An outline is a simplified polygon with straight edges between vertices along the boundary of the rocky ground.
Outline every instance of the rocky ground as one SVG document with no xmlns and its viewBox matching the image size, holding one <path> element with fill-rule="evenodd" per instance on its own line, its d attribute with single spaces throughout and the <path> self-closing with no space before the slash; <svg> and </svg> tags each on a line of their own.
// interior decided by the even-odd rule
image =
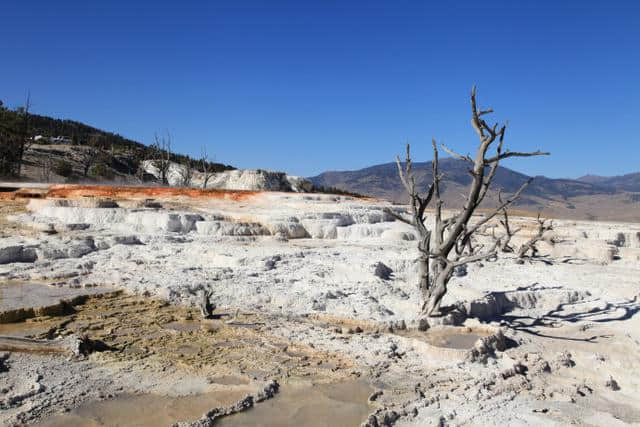
<svg viewBox="0 0 640 427">
<path fill-rule="evenodd" d="M 555 221 L 553 244 L 540 243 L 540 256 L 518 265 L 513 254 L 501 254 L 498 260 L 474 263 L 452 280 L 445 304 L 459 305 L 458 315 L 432 322 L 428 331 L 420 331 L 419 296 L 415 285 L 417 248 L 412 230 L 385 213 L 385 209 L 401 209 L 383 202 L 338 196 L 287 193 L 146 191 L 142 189 L 106 192 L 96 187 L 50 189 L 42 198 L 1 201 L 0 279 L 5 287 L 38 284 L 78 290 L 109 288 L 56 311 L 18 311 L 3 303 L 4 318 L 20 322 L 0 324 L 0 389 L 0 419 L 4 424 L 87 425 L 87 418 L 110 426 L 120 421 L 99 414 L 98 404 L 116 409 L 149 395 L 172 399 L 201 399 L 196 413 L 178 412 L 159 419 L 127 417 L 131 425 L 194 421 L 207 412 L 198 425 L 220 420 L 222 425 L 243 425 L 242 416 L 218 417 L 256 404 L 247 414 L 260 414 L 260 423 L 325 425 L 332 414 L 331 425 L 498 425 L 609 425 L 640 422 L 639 390 L 640 340 L 637 312 L 640 308 L 640 224 Z M 536 231 L 534 218 L 514 218 L 511 222 L 524 229 L 513 243 L 516 247 Z M 203 319 L 197 307 L 204 292 L 210 293 L 216 319 Z M 71 338 L 83 341 L 103 344 L 83 353 L 61 344 Z M 501 230 L 485 229 L 483 242 Z M 9 337 L 31 337 L 18 345 Z M 434 323 L 459 323 L 458 327 Z"/>
</svg>

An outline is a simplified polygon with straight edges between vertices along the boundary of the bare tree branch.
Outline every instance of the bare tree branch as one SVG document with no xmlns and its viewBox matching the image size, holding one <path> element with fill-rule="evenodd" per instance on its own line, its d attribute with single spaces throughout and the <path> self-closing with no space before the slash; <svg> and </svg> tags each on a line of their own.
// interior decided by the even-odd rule
<svg viewBox="0 0 640 427">
<path fill-rule="evenodd" d="M 497 161 L 512 157 L 528 157 L 544 155 L 550 155 L 550 152 L 543 152 L 539 150 L 534 152 L 512 152 L 508 151 L 491 158 L 485 160 L 485 164 L 488 165 Z"/>
<path fill-rule="evenodd" d="M 447 153 L 454 158 L 472 163 L 473 165 L 473 160 L 470 156 L 466 155 L 462 155 L 450 149 L 443 143 L 441 143 L 441 148 Z"/>
<path fill-rule="evenodd" d="M 498 240 L 494 242 L 492 246 L 488 251 L 481 253 L 472 255 L 467 257 L 461 258 L 451 262 L 454 267 L 486 259 L 497 255 L 497 247 L 500 242 L 499 238 Z"/>
<path fill-rule="evenodd" d="M 386 213 L 398 220 L 405 223 L 409 225 L 414 225 L 414 222 L 411 220 L 407 219 L 401 215 L 398 214 L 387 208 L 385 208 L 384 211 Z"/>
<path fill-rule="evenodd" d="M 514 201 L 518 199 L 525 188 L 529 185 L 533 178 L 529 178 L 518 190 L 517 192 L 504 202 L 499 205 L 495 210 L 488 214 L 487 214 L 471 228 L 469 229 L 468 233 L 471 234 L 475 233 L 480 227 L 490 220 L 502 210 L 507 207 L 511 205 Z"/>
</svg>

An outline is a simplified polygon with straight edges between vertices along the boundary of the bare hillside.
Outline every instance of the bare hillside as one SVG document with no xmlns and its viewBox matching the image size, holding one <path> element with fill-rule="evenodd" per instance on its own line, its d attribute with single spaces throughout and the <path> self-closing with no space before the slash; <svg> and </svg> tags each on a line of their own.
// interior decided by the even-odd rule
<svg viewBox="0 0 640 427">
<path fill-rule="evenodd" d="M 553 179 L 542 176 L 537 176 L 514 205 L 517 209 L 532 212 L 540 212 L 544 215 L 572 219 L 608 220 L 619 221 L 640 221 L 640 182 L 634 183 L 632 174 L 624 177 L 606 178 L 591 180 Z M 397 174 L 397 167 L 395 163 L 387 163 L 353 171 L 328 172 L 309 178 L 316 185 L 339 188 L 344 190 L 377 197 L 404 204 L 408 198 Z M 464 161 L 448 158 L 440 160 L 440 168 L 444 175 L 442 189 L 446 206 L 453 208 L 461 207 L 470 178 Z M 507 194 L 514 192 L 531 177 L 504 167 L 500 167 L 493 182 L 492 189 L 483 206 L 490 207 L 496 204 L 499 190 Z M 413 163 L 418 186 L 427 188 L 432 179 L 432 162 Z"/>
</svg>

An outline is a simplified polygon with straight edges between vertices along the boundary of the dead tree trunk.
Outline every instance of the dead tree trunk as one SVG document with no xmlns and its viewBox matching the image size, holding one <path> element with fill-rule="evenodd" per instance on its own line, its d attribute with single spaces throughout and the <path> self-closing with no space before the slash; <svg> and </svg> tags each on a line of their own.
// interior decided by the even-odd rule
<svg viewBox="0 0 640 427">
<path fill-rule="evenodd" d="M 207 290 L 203 290 L 201 297 L 200 303 L 200 307 L 201 313 L 204 319 L 209 319 L 213 317 L 213 312 L 217 306 L 211 301 L 212 292 Z"/>
<path fill-rule="evenodd" d="M 30 110 L 31 104 L 30 93 L 29 91 L 24 107 L 19 109 L 22 117 L 22 125 L 21 125 L 18 137 L 20 138 L 18 144 L 18 161 L 16 167 L 17 169 L 16 176 L 20 177 L 26 152 L 33 142 L 32 136 L 30 134 Z"/>
<path fill-rule="evenodd" d="M 440 191 L 440 183 L 443 175 L 439 171 L 438 149 L 435 140 L 432 140 L 433 154 L 433 180 L 425 196 L 421 196 L 417 188 L 410 155 L 410 147 L 407 143 L 406 160 L 403 167 L 399 157 L 397 163 L 400 178 L 409 196 L 411 209 L 411 219 L 388 211 L 391 215 L 415 228 L 419 237 L 418 245 L 419 253 L 419 280 L 418 285 L 422 295 L 422 313 L 431 316 L 439 313 L 441 302 L 447 291 L 447 285 L 452 276 L 455 267 L 496 256 L 499 240 L 486 250 L 475 253 L 468 252 L 471 237 L 485 224 L 519 197 L 531 180 L 526 181 L 508 200 L 499 203 L 498 207 L 474 223 L 470 224 L 471 217 L 485 197 L 502 159 L 513 157 L 526 157 L 550 154 L 545 152 L 517 152 L 503 151 L 503 143 L 507 125 L 488 125 L 482 117 L 492 112 L 491 109 L 479 110 L 476 103 L 476 91 L 474 87 L 471 93 L 471 123 L 479 138 L 479 144 L 475 157 L 457 154 L 443 145 L 443 150 L 456 158 L 469 163 L 472 178 L 463 208 L 445 219 L 443 211 L 443 202 Z M 425 210 L 434 199 L 434 209 L 435 223 L 432 230 L 425 225 Z M 487 152 L 491 145 L 498 140 L 495 156 L 487 157 Z"/>
<path fill-rule="evenodd" d="M 152 145 L 154 156 L 152 163 L 156 169 L 163 185 L 169 185 L 168 178 L 171 162 L 171 136 L 167 131 L 167 135 L 160 137 L 156 134 L 154 137 L 155 142 Z"/>
<path fill-rule="evenodd" d="M 212 167 L 209 163 L 208 158 L 206 147 L 202 147 L 201 152 L 201 159 L 200 159 L 202 167 L 203 172 L 203 176 L 202 189 L 206 189 L 209 181 L 213 177 L 214 173 Z"/>
<path fill-rule="evenodd" d="M 97 140 L 92 138 L 89 142 L 89 147 L 81 147 L 81 150 L 79 150 L 80 158 L 80 163 L 82 164 L 83 176 L 86 179 L 92 166 L 96 164 L 102 157 L 102 153 L 99 148 L 100 146 Z"/>
<path fill-rule="evenodd" d="M 178 173 L 179 173 L 180 180 L 179 184 L 183 187 L 191 187 L 193 178 L 193 168 L 191 160 L 187 160 L 185 164 L 179 165 Z"/>
<path fill-rule="evenodd" d="M 46 156 L 42 161 L 40 168 L 40 177 L 39 177 L 41 182 L 48 182 L 50 181 L 52 165 L 53 163 L 50 157 Z"/>
</svg>

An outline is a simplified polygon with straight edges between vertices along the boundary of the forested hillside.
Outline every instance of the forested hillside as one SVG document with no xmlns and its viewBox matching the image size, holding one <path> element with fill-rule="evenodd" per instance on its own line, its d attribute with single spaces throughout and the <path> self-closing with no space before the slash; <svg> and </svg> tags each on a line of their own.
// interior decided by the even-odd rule
<svg viewBox="0 0 640 427">
<path fill-rule="evenodd" d="M 30 113 L 28 106 L 11 109 L 5 107 L 0 100 L 0 176 L 7 178 L 39 178 L 33 175 L 33 171 L 47 166 L 41 163 L 47 159 L 46 151 L 68 152 L 68 158 L 59 160 L 50 167 L 57 170 L 64 177 L 66 168 L 70 178 L 77 174 L 79 178 L 100 178 L 100 172 L 109 175 L 116 173 L 135 175 L 142 160 L 162 157 L 181 164 L 188 164 L 197 170 L 207 169 L 214 172 L 233 169 L 233 166 L 210 162 L 206 159 L 196 159 L 174 152 L 179 146 L 171 143 L 170 136 L 165 135 L 155 140 L 159 143 L 148 146 L 115 133 L 98 129 L 77 121 L 52 118 Z M 64 143 L 60 144 L 53 139 L 59 137 L 64 137 Z"/>
</svg>

